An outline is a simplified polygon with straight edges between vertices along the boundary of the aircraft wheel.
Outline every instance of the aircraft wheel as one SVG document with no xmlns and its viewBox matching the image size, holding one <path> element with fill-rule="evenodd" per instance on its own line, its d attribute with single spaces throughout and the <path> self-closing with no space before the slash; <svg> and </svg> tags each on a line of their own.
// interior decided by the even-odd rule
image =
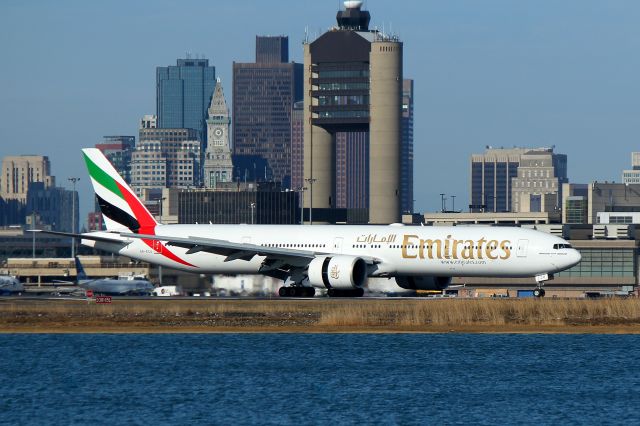
<svg viewBox="0 0 640 426">
<path fill-rule="evenodd" d="M 280 287 L 278 291 L 279 296 L 282 297 L 286 297 L 288 296 L 287 287 Z"/>
<path fill-rule="evenodd" d="M 533 292 L 534 297 L 539 298 L 544 296 L 544 290 L 541 288 L 535 288 Z"/>
<path fill-rule="evenodd" d="M 304 287 L 304 297 L 312 298 L 315 294 L 315 288 L 311 287 Z"/>
<path fill-rule="evenodd" d="M 544 288 L 541 288 L 540 291 L 540 297 L 545 297 L 545 293 L 546 293 Z"/>
</svg>

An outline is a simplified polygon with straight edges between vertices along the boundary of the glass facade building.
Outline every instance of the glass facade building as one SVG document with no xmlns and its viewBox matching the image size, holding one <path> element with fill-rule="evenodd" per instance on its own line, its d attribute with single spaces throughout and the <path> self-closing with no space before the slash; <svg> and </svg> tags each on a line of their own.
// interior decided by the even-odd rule
<svg viewBox="0 0 640 426">
<path fill-rule="evenodd" d="M 581 263 L 565 271 L 555 274 L 559 277 L 635 277 L 637 250 L 633 248 L 579 248 L 582 258 Z"/>
<path fill-rule="evenodd" d="M 471 188 L 470 211 L 475 212 L 508 212 L 512 211 L 511 188 L 511 181 L 517 174 L 520 158 L 527 150 L 518 148 L 510 149 L 498 149 L 488 148 L 484 154 L 473 154 L 471 160 Z"/>
<path fill-rule="evenodd" d="M 131 155 L 135 147 L 135 136 L 103 136 L 103 142 L 94 146 L 103 153 L 122 177 L 127 183 L 131 183 L 130 170 Z"/>
<path fill-rule="evenodd" d="M 178 217 L 179 223 L 188 223 L 239 224 L 295 224 L 299 223 L 300 210 L 298 206 L 298 192 L 292 191 L 258 191 L 237 191 L 233 192 L 211 191 L 181 191 L 178 195 Z"/>
<path fill-rule="evenodd" d="M 291 188 L 292 119 L 294 103 L 302 99 L 302 81 L 303 73 L 302 64 L 291 63 L 259 62 L 260 55 L 255 63 L 233 63 L 233 111 L 232 118 L 234 155 L 243 156 L 259 156 L 267 161 L 275 181 L 281 182 L 284 187 Z"/>
<path fill-rule="evenodd" d="M 199 134 L 199 140 L 203 142 L 206 134 L 206 126 L 207 110 L 216 84 L 215 67 L 209 65 L 208 59 L 188 59 L 177 59 L 177 66 L 160 67 L 156 68 L 157 116 L 157 127 L 162 128 L 188 128 L 197 130 Z"/>
</svg>

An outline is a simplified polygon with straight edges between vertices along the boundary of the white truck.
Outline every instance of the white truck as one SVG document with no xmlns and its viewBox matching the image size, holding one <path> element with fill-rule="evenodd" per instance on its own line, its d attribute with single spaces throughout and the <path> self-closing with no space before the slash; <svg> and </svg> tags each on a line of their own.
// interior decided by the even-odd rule
<svg viewBox="0 0 640 426">
<path fill-rule="evenodd" d="M 164 297 L 175 296 L 179 296 L 183 295 L 181 289 L 177 286 L 159 286 L 161 287 L 156 287 L 152 292 L 152 296 Z"/>
</svg>

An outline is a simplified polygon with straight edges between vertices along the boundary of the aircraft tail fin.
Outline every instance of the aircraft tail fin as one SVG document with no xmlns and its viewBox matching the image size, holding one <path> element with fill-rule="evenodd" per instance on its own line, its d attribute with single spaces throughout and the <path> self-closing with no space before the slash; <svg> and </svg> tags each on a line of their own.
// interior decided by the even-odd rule
<svg viewBox="0 0 640 426">
<path fill-rule="evenodd" d="M 87 280 L 88 278 L 84 269 L 78 257 L 79 256 L 75 256 L 75 263 L 77 274 L 77 281 L 79 282 L 82 280 Z"/>
<path fill-rule="evenodd" d="M 158 223 L 101 151 L 95 148 L 86 148 L 82 151 L 92 184 L 108 230 L 122 231 L 128 229 L 134 233 L 149 234 L 155 234 L 154 230 Z"/>
</svg>

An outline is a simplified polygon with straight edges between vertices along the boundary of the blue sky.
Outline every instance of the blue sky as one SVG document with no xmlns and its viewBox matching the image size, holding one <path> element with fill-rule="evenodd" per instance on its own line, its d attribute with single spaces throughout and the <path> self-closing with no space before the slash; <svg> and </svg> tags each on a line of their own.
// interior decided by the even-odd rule
<svg viewBox="0 0 640 426">
<path fill-rule="evenodd" d="M 483 151 L 485 146 L 556 146 L 556 151 L 568 155 L 570 182 L 619 181 L 622 169 L 630 165 L 630 151 L 640 151 L 640 2 L 633 0 L 474 0 L 406 1 L 368 0 L 364 5 L 372 14 L 372 25 L 397 33 L 405 44 L 404 75 L 415 80 L 415 197 L 417 210 L 438 210 L 441 192 L 456 196 L 456 208 L 468 203 L 469 155 Z M 205 55 L 216 68 L 230 99 L 232 62 L 253 62 L 255 35 L 289 35 L 291 60 L 301 61 L 305 28 L 312 37 L 333 25 L 340 2 L 332 0 L 214 1 L 27 1 L 5 0 L 0 3 L 0 156 L 32 153 L 48 155 L 59 183 L 67 185 L 67 177 L 79 175 L 83 220 L 92 203 L 89 181 L 78 149 L 100 142 L 103 135 L 137 135 L 138 118 L 155 110 L 155 66 L 167 66 L 186 53 Z"/>
</svg>

